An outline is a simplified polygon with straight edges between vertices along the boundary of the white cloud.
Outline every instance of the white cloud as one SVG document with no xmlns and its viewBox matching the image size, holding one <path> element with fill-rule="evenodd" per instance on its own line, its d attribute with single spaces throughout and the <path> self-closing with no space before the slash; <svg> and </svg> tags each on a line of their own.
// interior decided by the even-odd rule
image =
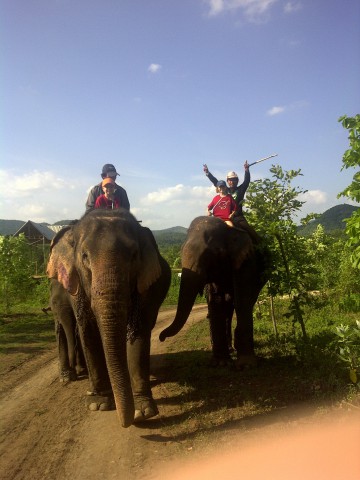
<svg viewBox="0 0 360 480">
<path fill-rule="evenodd" d="M 53 173 L 48 171 L 42 172 L 36 170 L 29 172 L 25 172 L 21 175 L 11 170 L 0 170 L 0 181 L 3 185 L 8 183 L 11 178 L 11 188 L 0 191 L 0 204 L 1 218 L 6 219 L 25 220 L 23 221 L 31 220 L 37 222 L 46 222 L 51 223 L 59 220 L 79 218 L 85 212 L 86 190 L 87 186 L 83 185 L 80 180 L 75 184 L 57 176 Z M 64 218 L 65 213 L 68 218 Z"/>
<path fill-rule="evenodd" d="M 275 106 L 273 107 L 267 111 L 267 115 L 270 116 L 274 116 L 285 112 L 286 108 L 283 106 Z"/>
<path fill-rule="evenodd" d="M 223 0 L 209 0 L 205 3 L 208 3 L 210 8 L 209 14 L 210 16 L 214 16 L 222 12 L 225 8 L 225 1 Z"/>
<path fill-rule="evenodd" d="M 142 220 L 142 224 L 153 229 L 158 229 L 167 228 L 178 225 L 188 227 L 190 223 L 195 217 L 206 214 L 207 206 L 215 195 L 215 187 L 211 186 L 206 187 L 194 186 L 186 186 L 182 184 L 173 186 L 150 192 L 140 199 L 139 207 L 130 209 L 137 218 Z"/>
<path fill-rule="evenodd" d="M 328 199 L 326 193 L 320 190 L 310 190 L 305 193 L 301 195 L 301 200 L 306 202 L 310 204 L 311 205 L 322 205 L 326 203 Z"/>
<path fill-rule="evenodd" d="M 220 14 L 224 12 L 231 11 L 233 12 L 239 10 L 243 12 L 246 19 L 251 22 L 256 22 L 263 21 L 267 18 L 266 16 L 273 4 L 274 4 L 279 0 L 205 0 L 209 7 L 209 16 L 215 16 Z"/>
<path fill-rule="evenodd" d="M 297 101 L 287 105 L 279 106 L 275 106 L 269 109 L 266 113 L 266 115 L 271 116 L 273 116 L 278 115 L 290 110 L 296 110 L 300 109 L 305 108 L 309 105 L 309 102 L 305 101 Z"/>
<path fill-rule="evenodd" d="M 36 170 L 32 172 L 23 174 L 23 175 L 14 174 L 10 171 L 0 170 L 0 182 L 4 184 L 9 182 L 9 178 L 13 177 L 11 181 L 11 188 L 6 193 L 6 198 L 11 198 L 28 197 L 43 191 L 61 190 L 65 188 L 74 188 L 74 186 L 69 184 L 64 180 L 55 176 L 52 172 L 41 172 Z M 0 197 L 5 194 L 0 193 Z"/>
<path fill-rule="evenodd" d="M 299 2 L 288 1 L 284 6 L 284 12 L 288 14 L 291 13 L 293 13 L 302 9 L 302 4 Z"/>
<path fill-rule="evenodd" d="M 197 186 L 193 187 L 185 186 L 182 184 L 175 185 L 177 186 L 160 189 L 158 191 L 150 192 L 140 200 L 141 205 L 162 204 L 164 203 L 169 204 L 174 204 L 179 202 L 185 202 L 188 206 L 195 200 L 201 199 L 201 201 L 208 197 L 208 204 L 211 199 L 209 196 L 212 192 L 215 196 L 215 191 L 213 187 L 199 187 Z M 203 205 L 205 209 L 207 204 Z"/>
<path fill-rule="evenodd" d="M 148 70 L 149 72 L 154 74 L 159 72 L 161 70 L 162 66 L 159 64 L 153 63 L 149 65 Z"/>
</svg>

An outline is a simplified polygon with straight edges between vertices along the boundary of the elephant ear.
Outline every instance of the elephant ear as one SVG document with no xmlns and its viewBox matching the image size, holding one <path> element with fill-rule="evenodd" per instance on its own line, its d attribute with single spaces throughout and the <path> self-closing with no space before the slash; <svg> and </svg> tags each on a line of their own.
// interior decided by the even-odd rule
<svg viewBox="0 0 360 480">
<path fill-rule="evenodd" d="M 160 267 L 158 248 L 156 242 L 150 230 L 145 227 L 140 227 L 140 237 L 139 241 L 140 245 L 140 255 L 141 259 L 137 277 L 137 288 L 139 293 L 141 294 L 149 288 L 161 275 L 161 265 Z"/>
<path fill-rule="evenodd" d="M 250 256 L 254 254 L 254 246 L 250 236 L 246 231 L 239 228 L 229 228 L 229 234 L 227 247 L 229 256 L 232 262 L 232 266 L 235 270 L 239 269 L 245 260 Z"/>
<path fill-rule="evenodd" d="M 46 271 L 48 278 L 54 278 L 60 282 L 63 286 L 71 295 L 75 295 L 78 293 L 79 285 L 79 278 L 76 270 L 74 266 L 74 254 L 73 247 L 74 243 L 71 226 L 58 233 L 51 242 L 50 251 L 50 255 Z"/>
</svg>

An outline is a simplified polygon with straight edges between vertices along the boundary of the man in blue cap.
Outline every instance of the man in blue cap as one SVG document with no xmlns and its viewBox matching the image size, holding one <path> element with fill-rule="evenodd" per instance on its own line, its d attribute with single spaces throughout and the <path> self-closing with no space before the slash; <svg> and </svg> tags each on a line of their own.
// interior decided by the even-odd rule
<svg viewBox="0 0 360 480">
<path fill-rule="evenodd" d="M 102 183 L 101 181 L 100 183 L 91 188 L 86 203 L 86 213 L 94 209 L 95 204 L 96 200 L 99 196 L 103 194 Z M 115 189 L 114 196 L 119 206 L 128 210 L 130 210 L 130 204 L 128 198 L 127 193 L 125 189 L 119 185 L 115 184 Z M 104 179 L 108 177 L 113 179 L 115 181 L 118 174 L 114 165 L 110 164 L 105 164 L 102 169 L 101 177 Z"/>
</svg>

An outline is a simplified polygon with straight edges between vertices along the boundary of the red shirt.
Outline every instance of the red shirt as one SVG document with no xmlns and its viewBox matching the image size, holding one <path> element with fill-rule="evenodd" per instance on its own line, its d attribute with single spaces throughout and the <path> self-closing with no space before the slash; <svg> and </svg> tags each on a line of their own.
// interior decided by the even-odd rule
<svg viewBox="0 0 360 480">
<path fill-rule="evenodd" d="M 96 199 L 94 207 L 95 209 L 99 208 L 104 209 L 115 209 L 120 207 L 120 203 L 118 198 L 114 198 L 114 200 L 110 200 L 105 197 L 105 194 L 102 194 Z"/>
<path fill-rule="evenodd" d="M 229 217 L 231 213 L 237 210 L 237 205 L 232 196 L 229 194 L 221 198 L 220 194 L 216 195 L 208 206 L 208 210 L 212 210 L 213 215 L 220 218 L 225 221 L 225 220 L 229 220 Z"/>
</svg>

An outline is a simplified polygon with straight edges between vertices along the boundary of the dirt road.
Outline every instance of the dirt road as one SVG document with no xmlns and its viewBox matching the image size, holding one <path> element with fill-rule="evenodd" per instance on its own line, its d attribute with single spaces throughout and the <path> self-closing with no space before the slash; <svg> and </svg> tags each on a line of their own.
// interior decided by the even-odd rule
<svg viewBox="0 0 360 480">
<path fill-rule="evenodd" d="M 139 426 L 124 429 L 120 427 L 116 412 L 91 412 L 84 407 L 83 400 L 88 384 L 86 379 L 66 385 L 59 383 L 57 358 L 55 349 L 11 371 L 2 382 L 0 397 L 1 434 L 0 453 L 0 480 L 89 480 L 110 479 L 128 480 L 149 479 L 174 480 L 182 478 L 201 480 L 251 478 L 255 479 L 272 478 L 292 480 L 299 478 L 337 480 L 342 477 L 350 480 L 360 478 L 360 456 L 357 451 L 360 444 L 360 417 L 343 415 L 329 426 L 321 419 L 303 413 L 290 419 L 289 411 L 285 419 L 272 415 L 266 426 L 260 414 L 260 425 L 252 422 L 251 428 L 236 429 L 233 424 L 224 425 L 220 446 L 218 437 L 202 438 L 200 448 L 194 447 L 189 438 L 170 437 L 164 420 L 181 414 L 181 394 L 170 390 L 166 382 L 166 373 L 171 366 L 166 364 L 165 353 L 173 340 L 181 351 L 181 334 L 163 343 L 158 342 L 159 332 L 173 320 L 174 311 L 167 310 L 160 313 L 152 338 L 152 385 L 154 397 L 158 403 L 160 415 Z M 206 315 L 206 306 L 195 306 L 186 325 L 186 329 Z M 223 450 L 233 457 L 216 457 Z M 188 460 L 196 459 L 196 468 L 188 465 Z M 314 429 L 303 431 L 298 429 L 304 425 Z"/>
<path fill-rule="evenodd" d="M 136 479 L 150 476 L 159 457 L 164 461 L 178 453 L 179 445 L 162 436 L 161 403 L 159 404 L 160 416 L 141 427 L 133 426 L 127 429 L 120 427 L 116 412 L 91 412 L 86 410 L 82 400 L 87 387 L 87 379 L 65 385 L 59 383 L 56 349 L 15 369 L 7 375 L 0 396 L 1 427 L 0 462 L 0 478 L 8 480 L 33 479 L 66 479 L 87 480 L 120 478 L 125 479 Z M 159 314 L 158 321 L 152 336 L 152 355 L 156 356 L 156 361 L 161 363 L 161 354 L 165 352 L 172 339 L 160 344 L 158 337 L 159 332 L 174 319 L 174 311 L 167 310 Z M 203 305 L 194 308 L 186 327 L 205 317 L 206 309 Z M 152 376 L 154 397 L 157 401 L 166 393 L 162 388 L 161 382 L 157 382 L 155 369 Z"/>
</svg>

